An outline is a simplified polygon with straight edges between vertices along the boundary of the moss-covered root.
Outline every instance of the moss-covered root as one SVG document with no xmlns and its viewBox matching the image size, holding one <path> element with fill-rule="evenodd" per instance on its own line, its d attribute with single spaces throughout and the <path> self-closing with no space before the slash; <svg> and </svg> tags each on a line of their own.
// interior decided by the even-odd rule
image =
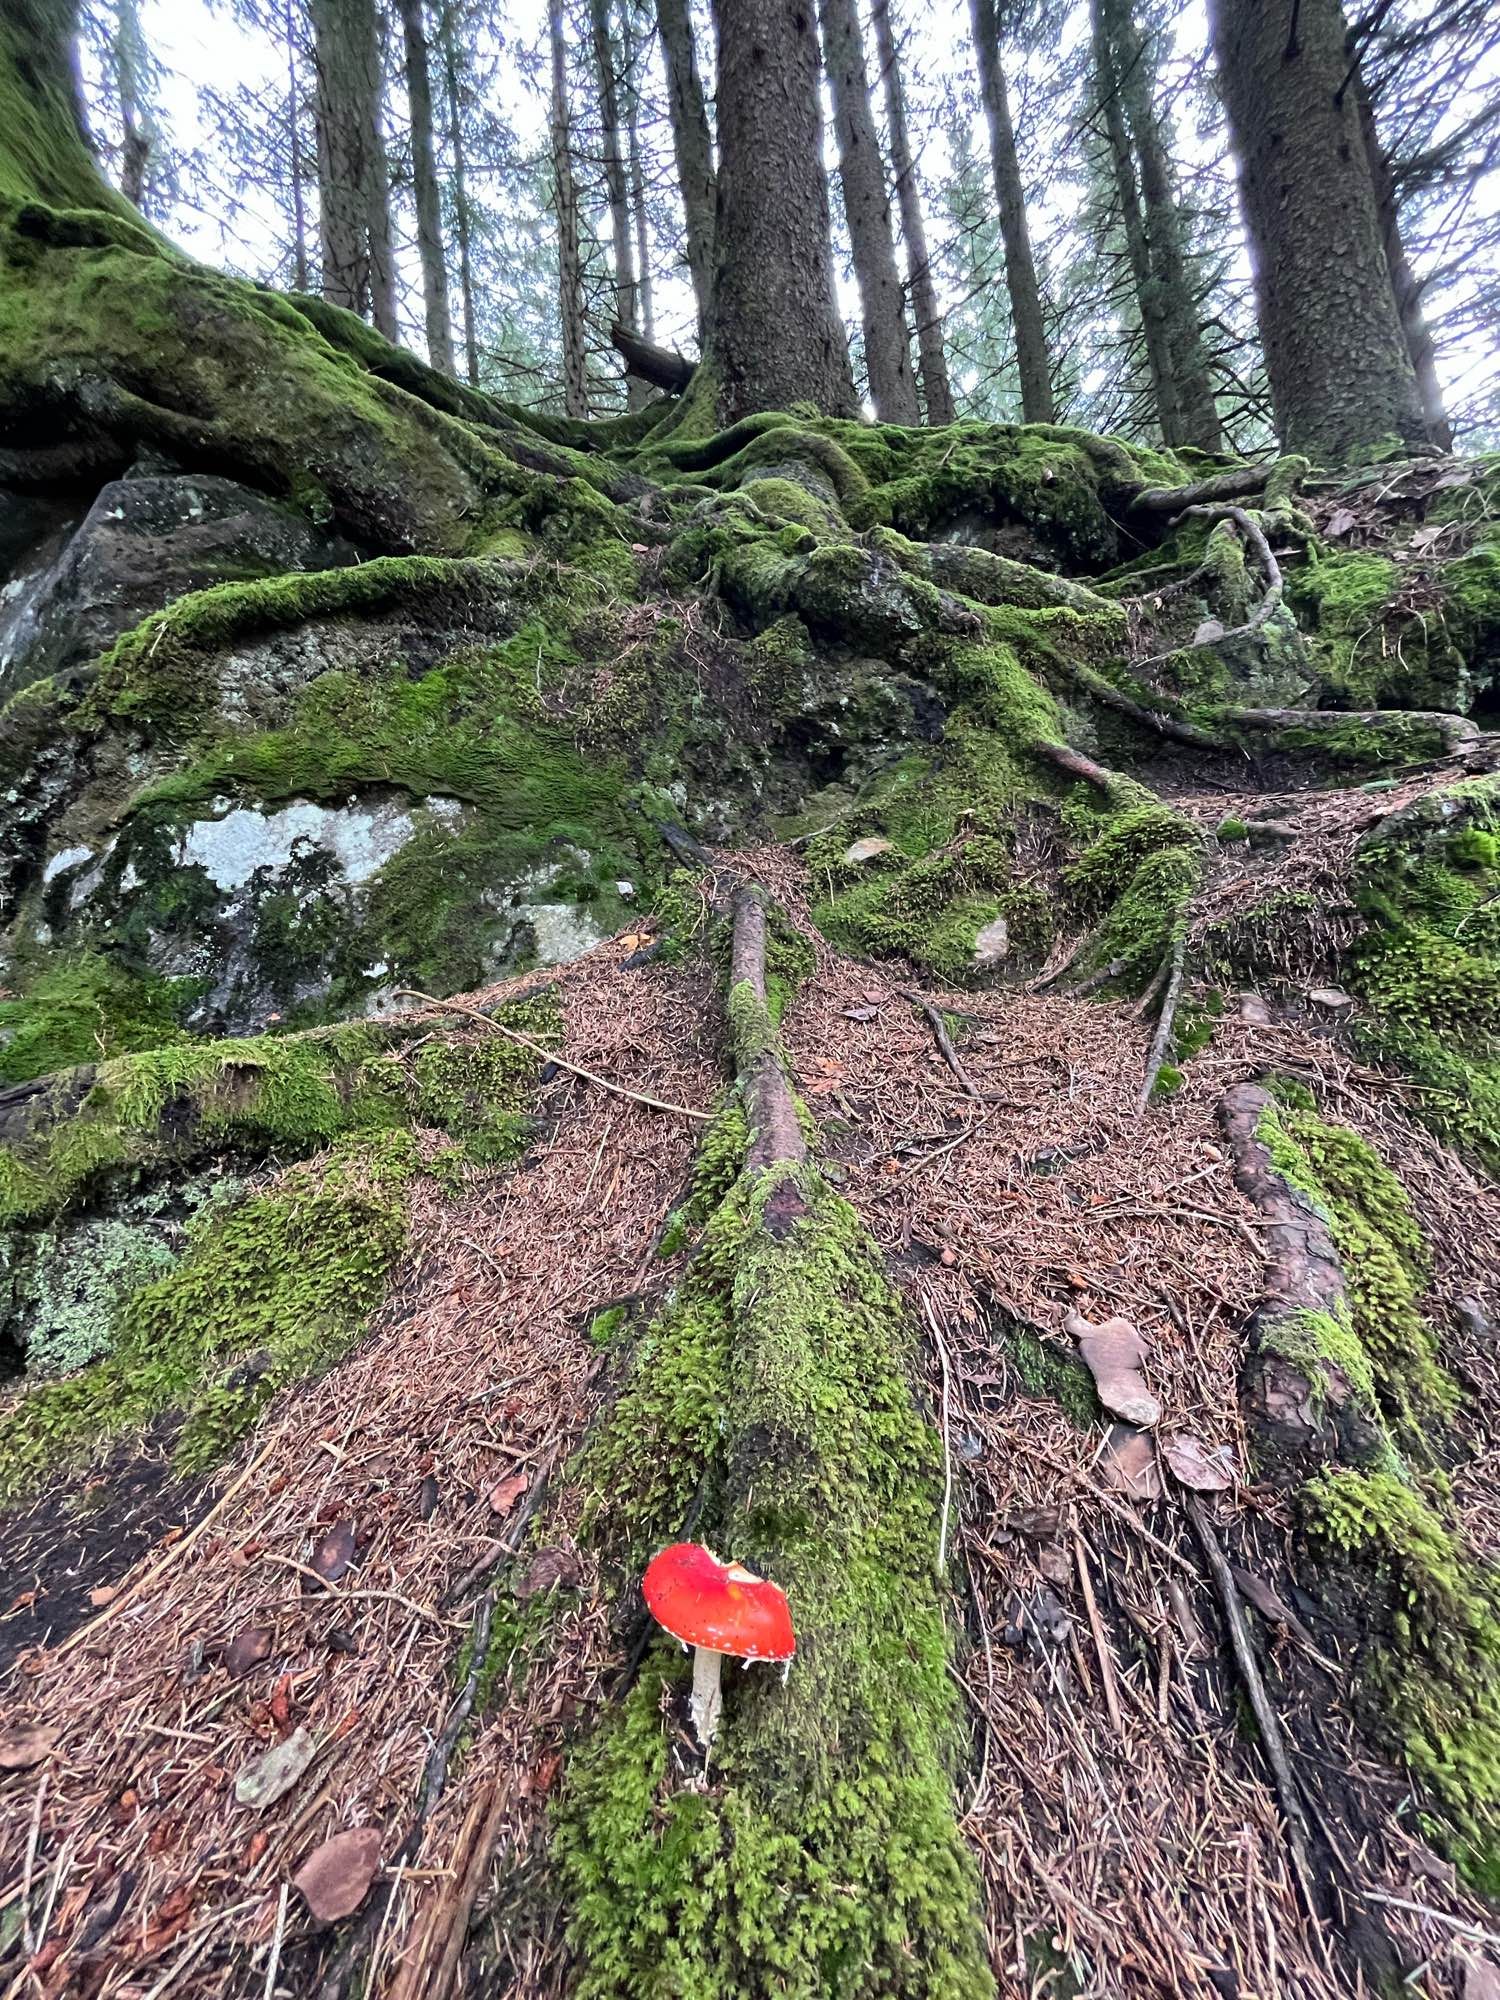
<svg viewBox="0 0 1500 2000">
<path fill-rule="evenodd" d="M 938 1470 L 934 1437 L 911 1398 L 909 1325 L 860 1221 L 812 1166 L 766 1004 L 765 906 L 748 891 L 737 902 L 729 1011 L 740 1099 L 711 1136 L 715 1183 L 722 1187 L 722 1133 L 739 1138 L 741 1168 L 714 1211 L 685 1284 L 645 1336 L 633 1382 L 584 1462 L 596 1531 L 627 1576 L 678 1531 L 688 1494 L 698 1493 L 701 1534 L 787 1589 L 798 1631 L 798 1653 L 787 1680 L 762 1667 L 732 1678 L 706 1784 L 683 1786 L 682 1757 L 692 1755 L 675 1719 L 688 1675 L 675 1650 L 658 1647 L 629 1696 L 571 1758 L 557 1841 L 582 1997 L 695 1996 L 695 2000 L 862 2000 L 872 1993 L 972 2000 L 991 1993 L 972 1865 L 954 1821 L 952 1779 L 960 1732 L 935 1569 Z"/>
</svg>

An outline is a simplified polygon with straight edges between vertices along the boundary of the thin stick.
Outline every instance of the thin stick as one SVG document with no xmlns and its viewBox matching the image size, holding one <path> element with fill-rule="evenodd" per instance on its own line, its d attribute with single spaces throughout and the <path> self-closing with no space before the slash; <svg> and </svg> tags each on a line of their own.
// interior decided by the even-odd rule
<svg viewBox="0 0 1500 2000">
<path fill-rule="evenodd" d="M 1363 1888 L 1360 1893 L 1366 1900 L 1425 1917 L 1466 1937 L 1493 1947 L 1500 1947 L 1500 1934 L 1416 1901 Z"/>
<path fill-rule="evenodd" d="M 550 1062 L 605 1090 L 640 1104 L 699 1122 L 711 1122 L 714 1114 L 671 1103 L 633 1090 L 604 1078 L 495 1020 L 481 1011 L 450 1000 L 439 999 L 414 989 L 396 989 L 395 997 L 411 998 L 425 1005 L 456 1013 L 481 1023 L 494 1031 L 540 1055 L 545 1062 Z"/>
<path fill-rule="evenodd" d="M 1324 1918 L 1310 1859 L 1311 1835 L 1298 1785 L 1290 1764 L 1279 1717 L 1264 1685 L 1237 1584 L 1199 1496 L 1189 1491 L 1184 1495 L 1187 1510 L 1213 1575 L 1228 1628 L 1234 1657 L 1256 1722 L 1282 1811 L 1294 1866 L 1310 1915 L 1319 1924 Z"/>
<path fill-rule="evenodd" d="M 946 1347 L 929 1298 L 923 1296 L 923 1308 L 936 1345 L 942 1370 L 943 1390 L 941 1431 L 944 1461 L 944 1490 L 936 1564 L 936 1576 L 941 1582 L 946 1568 L 946 1550 L 953 1484 L 949 1415 L 951 1391 L 951 1373 Z"/>
<path fill-rule="evenodd" d="M 1142 1113 L 1146 1110 L 1168 1053 L 1184 974 L 1186 947 L 1186 932 L 1185 927 L 1174 944 L 1169 978 L 1149 1056 L 1137 1109 Z"/>
<path fill-rule="evenodd" d="M 924 1014 L 932 1029 L 939 1051 L 947 1065 L 967 1094 L 977 1100 L 982 1100 L 982 1095 L 961 1063 L 943 1021 L 942 1011 L 925 997 L 911 989 L 897 989 Z"/>
<path fill-rule="evenodd" d="M 287 1912 L 290 1884 L 284 1881 L 281 1886 L 277 1913 L 264 1989 L 264 2000 L 274 2000 L 275 1981 L 282 1948 Z"/>
<path fill-rule="evenodd" d="M 22 1928 L 21 1933 L 24 1953 L 30 1958 L 34 1950 L 31 1926 L 30 1900 L 34 1865 L 39 1842 L 43 1804 L 50 1774 L 44 1772 L 39 1782 L 24 1856 L 21 1895 Z"/>
<path fill-rule="evenodd" d="M 1093 1588 L 1082 1538 L 1075 1527 L 1073 1535 L 1076 1568 L 1099 1664 L 1105 1699 L 1111 1722 L 1118 1737 L 1124 1737 L 1124 1723 L 1115 1682 L 1114 1670 Z"/>
<path fill-rule="evenodd" d="M 235 1480 L 190 1532 L 175 1543 L 124 1593 L 95 1618 L 75 1632 L 57 1648 L 54 1658 L 61 1658 L 74 1649 L 136 1599 L 171 1564 L 193 1547 L 232 1499 L 237 1495 L 269 1456 L 276 1441 L 274 1437 Z"/>
<path fill-rule="evenodd" d="M 1131 1510 L 1094 1481 L 1084 1472 L 1047 1452 L 1044 1448 L 1032 1445 L 1032 1455 L 1059 1473 L 1081 1485 L 1100 1504 L 1132 1529 L 1137 1535 L 1166 1559 L 1197 1582 L 1200 1574 L 1192 1562 L 1146 1527 Z"/>
<path fill-rule="evenodd" d="M 509 1789 L 497 1779 L 492 1780 L 489 1807 L 454 1900 L 448 1931 L 434 1975 L 428 1986 L 424 2000 L 446 2000 L 458 1971 L 474 1905 L 479 1895 L 509 1799 Z"/>
</svg>

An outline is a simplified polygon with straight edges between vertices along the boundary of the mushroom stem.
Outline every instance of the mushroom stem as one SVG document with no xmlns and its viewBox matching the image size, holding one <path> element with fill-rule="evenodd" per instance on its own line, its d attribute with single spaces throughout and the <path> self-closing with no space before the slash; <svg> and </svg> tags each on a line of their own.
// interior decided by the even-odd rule
<svg viewBox="0 0 1500 2000">
<path fill-rule="evenodd" d="M 722 1653 L 712 1648 L 699 1646 L 694 1648 L 693 1691 L 691 1701 L 691 1714 L 696 1734 L 707 1758 L 717 1727 L 722 1705 L 721 1684 Z"/>
</svg>

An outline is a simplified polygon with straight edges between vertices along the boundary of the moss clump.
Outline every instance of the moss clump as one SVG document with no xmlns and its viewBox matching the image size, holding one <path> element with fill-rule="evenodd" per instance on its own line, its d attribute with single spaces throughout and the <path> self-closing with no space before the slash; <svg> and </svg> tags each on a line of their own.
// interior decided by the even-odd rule
<svg viewBox="0 0 1500 2000">
<path fill-rule="evenodd" d="M 476 1024 L 462 1039 L 447 1037 L 426 1041 L 419 1047 L 410 1065 L 409 1115 L 420 1124 L 436 1126 L 456 1138 L 468 1159 L 482 1165 L 509 1164 L 521 1156 L 534 1130 L 529 1109 L 540 1059 L 535 1050 Z M 562 1022 L 556 991 L 549 989 L 506 1005 L 498 1017 L 505 1027 L 541 1045 L 560 1034 Z"/>
<path fill-rule="evenodd" d="M 0 1001 L 0 1083 L 24 1081 L 76 1065 L 187 1039 L 180 1020 L 200 988 L 197 980 L 164 978 L 134 969 L 100 953 L 83 952 L 51 958 L 23 981 L 22 997 Z"/>
<path fill-rule="evenodd" d="M 1079 1359 L 1029 1325 L 1006 1318 L 1001 1333 L 1005 1350 L 1027 1395 L 1057 1403 L 1077 1429 L 1093 1430 L 1105 1416 L 1090 1373 Z"/>
<path fill-rule="evenodd" d="M 0 1505 L 32 1492 L 54 1465 L 79 1458 L 100 1442 L 137 1430 L 172 1411 L 183 1413 L 174 1461 L 185 1474 L 203 1470 L 244 1434 L 279 1387 L 330 1366 L 350 1345 L 380 1297 L 405 1237 L 409 1189 L 422 1164 L 416 1141 L 408 1132 L 389 1132 L 349 1140 L 322 1157 L 291 1169 L 266 1191 L 226 1214 L 209 1215 L 192 1227 L 186 1252 L 174 1270 L 134 1290 L 118 1310 L 111 1356 L 62 1381 L 34 1388 L 0 1418 Z"/>
<path fill-rule="evenodd" d="M 1250 837 L 1250 826 L 1243 819 L 1228 815 L 1221 821 L 1216 830 L 1216 837 L 1222 842 L 1233 842 L 1248 841 Z"/>
<path fill-rule="evenodd" d="M 1375 1650 L 1368 1686 L 1380 1710 L 1382 1732 L 1395 1742 L 1440 1809 L 1429 1830 L 1443 1840 L 1474 1884 L 1492 1894 L 1500 1880 L 1500 1577 L 1466 1550 L 1433 1501 L 1407 1481 L 1391 1473 L 1341 1469 L 1322 1472 L 1303 1489 L 1303 1510 L 1313 1536 L 1342 1557 L 1372 1566 L 1389 1586 L 1389 1642 Z"/>
<path fill-rule="evenodd" d="M 1353 893 L 1368 929 L 1351 954 L 1351 980 L 1371 1010 L 1356 1030 L 1364 1050 L 1405 1070 L 1422 1085 L 1419 1112 L 1440 1134 L 1476 1156 L 1490 1171 L 1500 1171 L 1500 818 L 1500 779 L 1488 777 L 1433 791 L 1386 822 L 1356 853 Z"/>
<path fill-rule="evenodd" d="M 1435 1336 L 1419 1308 L 1429 1275 L 1429 1252 L 1400 1184 L 1367 1141 L 1346 1128 L 1324 1123 L 1315 1113 L 1286 1106 L 1264 1111 L 1257 1131 L 1277 1170 L 1327 1218 L 1350 1293 L 1350 1324 L 1324 1328 L 1321 1315 L 1301 1324 L 1301 1336 L 1322 1338 L 1321 1352 L 1340 1367 L 1371 1417 L 1384 1419 L 1401 1450 L 1429 1463 L 1436 1457 L 1430 1430 L 1451 1415 L 1458 1401 L 1457 1387 L 1438 1362 Z"/>
</svg>

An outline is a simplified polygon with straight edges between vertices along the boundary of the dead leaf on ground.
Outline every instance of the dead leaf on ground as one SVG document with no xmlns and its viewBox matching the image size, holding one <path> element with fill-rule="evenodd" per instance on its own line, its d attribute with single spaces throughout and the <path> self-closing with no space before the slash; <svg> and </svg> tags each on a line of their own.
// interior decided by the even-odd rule
<svg viewBox="0 0 1500 2000">
<path fill-rule="evenodd" d="M 565 1543 L 542 1548 L 535 1555 L 515 1587 L 516 1598 L 523 1602 L 551 1588 L 573 1588 L 581 1581 L 582 1569 L 576 1550 Z"/>
<path fill-rule="evenodd" d="M 1084 1319 L 1075 1309 L 1069 1308 L 1064 1321 L 1066 1330 L 1077 1342 L 1080 1355 L 1093 1377 L 1101 1403 L 1116 1416 L 1146 1429 L 1154 1425 L 1161 1416 L 1161 1404 L 1148 1388 L 1140 1366 L 1147 1349 L 1138 1329 L 1125 1318 L 1115 1317 L 1096 1325 Z"/>
<path fill-rule="evenodd" d="M 1346 507 L 1339 507 L 1331 516 L 1324 530 L 1327 539 L 1340 539 L 1346 536 L 1357 526 L 1358 518 L 1354 512 Z"/>
<path fill-rule="evenodd" d="M 235 1780 L 234 1792 L 237 1802 L 262 1811 L 286 1794 L 300 1779 L 315 1755 L 314 1740 L 306 1728 L 299 1726 L 286 1740 L 273 1746 L 242 1769 Z"/>
<path fill-rule="evenodd" d="M 1500 2000 L 1500 1969 L 1493 1961 L 1474 1958 L 1466 1962 L 1464 1970 L 1463 2000 Z"/>
<path fill-rule="evenodd" d="M 890 840 L 877 836 L 869 836 L 857 840 L 850 844 L 841 857 L 845 865 L 856 865 L 893 851 L 893 844 Z"/>
<path fill-rule="evenodd" d="M 1038 1570 L 1048 1583 L 1065 1587 L 1071 1584 L 1073 1577 L 1073 1564 L 1067 1552 L 1057 1543 L 1042 1543 L 1038 1547 L 1034 1556 Z"/>
<path fill-rule="evenodd" d="M 90 1605 L 96 1609 L 106 1607 L 118 1594 L 118 1586 L 112 1585 L 106 1585 L 92 1588 L 88 1594 Z"/>
<path fill-rule="evenodd" d="M 239 1631 L 229 1643 L 224 1656 L 225 1667 L 232 1677 L 241 1678 L 270 1656 L 273 1646 L 273 1631 L 268 1627 L 251 1626 Z"/>
<path fill-rule="evenodd" d="M 881 1011 L 875 1006 L 867 1005 L 845 1009 L 843 1018 L 858 1023 L 866 1023 L 876 1019 Z"/>
<path fill-rule="evenodd" d="M 61 1732 L 57 1728 L 31 1724 L 13 1724 L 0 1728 L 0 1770 L 23 1770 L 31 1768 L 45 1759 L 54 1747 Z"/>
<path fill-rule="evenodd" d="M 1112 1425 L 1108 1434 L 1105 1453 L 1098 1463 L 1101 1480 L 1105 1487 L 1145 1503 L 1162 1498 L 1163 1488 L 1153 1442 L 1150 1433 L 1126 1422 Z"/>
<path fill-rule="evenodd" d="M 328 1530 L 313 1553 L 310 1566 L 325 1583 L 337 1582 L 351 1566 L 356 1546 L 356 1531 L 352 1521 L 346 1518 L 335 1522 Z"/>
<path fill-rule="evenodd" d="M 382 1836 L 379 1828 L 369 1827 L 337 1833 L 316 1847 L 292 1878 L 317 1923 L 330 1924 L 350 1915 L 358 1908 L 368 1891 L 379 1864 Z"/>
<path fill-rule="evenodd" d="M 423 1521 L 429 1520 L 435 1512 L 439 1503 L 440 1491 L 436 1478 L 429 1474 L 423 1479 L 419 1492 L 419 1514 Z"/>
<path fill-rule="evenodd" d="M 1233 1463 L 1226 1447 L 1209 1447 L 1196 1437 L 1184 1434 L 1163 1443 L 1162 1452 L 1175 1477 L 1185 1486 L 1200 1492 L 1217 1492 L 1229 1490 L 1234 1485 L 1235 1475 Z"/>
<path fill-rule="evenodd" d="M 523 1472 L 518 1472 L 508 1476 L 496 1484 L 489 1493 L 489 1504 L 495 1514 L 502 1517 L 507 1516 L 527 1489 L 529 1482 L 528 1475 Z"/>
</svg>

